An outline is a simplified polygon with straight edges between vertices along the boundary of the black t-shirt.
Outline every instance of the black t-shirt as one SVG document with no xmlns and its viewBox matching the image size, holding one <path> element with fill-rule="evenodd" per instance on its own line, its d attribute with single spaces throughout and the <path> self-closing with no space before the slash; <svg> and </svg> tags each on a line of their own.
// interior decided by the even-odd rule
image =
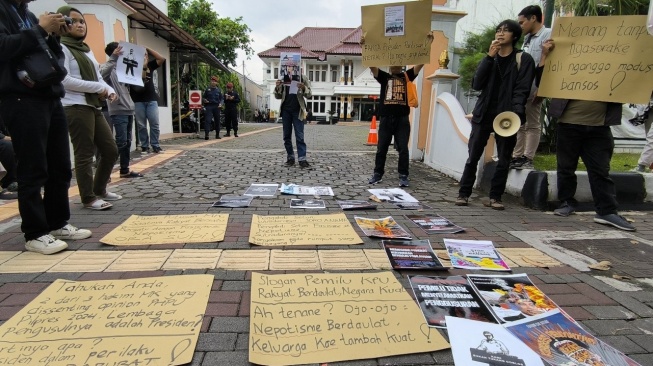
<svg viewBox="0 0 653 366">
<path fill-rule="evenodd" d="M 285 97 L 283 101 L 283 103 L 281 107 L 282 110 L 288 110 L 292 112 L 297 112 L 301 110 L 297 94 L 289 94 L 290 85 L 284 85 L 285 89 Z"/>
<path fill-rule="evenodd" d="M 158 101 L 158 96 L 156 92 L 152 78 L 152 72 L 157 69 L 159 65 L 156 60 L 148 61 L 148 71 L 144 80 L 144 87 L 134 86 L 130 87 L 130 95 L 134 102 L 147 102 Z"/>
<path fill-rule="evenodd" d="M 495 61 L 494 70 L 495 76 L 491 91 L 490 103 L 487 110 L 487 114 L 498 114 L 504 111 L 498 111 L 497 108 L 499 104 L 498 100 L 502 83 L 503 77 L 509 77 L 511 64 L 514 59 L 515 61 L 515 54 L 514 52 L 509 55 L 504 57 L 497 54 Z"/>
<path fill-rule="evenodd" d="M 376 79 L 381 84 L 380 99 L 381 102 L 379 116 L 406 116 L 410 114 L 410 108 L 407 102 L 407 98 L 406 81 L 404 73 L 392 75 L 379 69 Z M 405 72 L 411 82 L 416 78 L 413 67 Z"/>
</svg>

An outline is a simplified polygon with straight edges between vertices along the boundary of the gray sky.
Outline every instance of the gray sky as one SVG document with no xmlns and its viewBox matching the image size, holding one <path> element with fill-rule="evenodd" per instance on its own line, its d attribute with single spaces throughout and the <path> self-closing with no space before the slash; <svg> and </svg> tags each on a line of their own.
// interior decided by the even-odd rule
<svg viewBox="0 0 653 366">
<path fill-rule="evenodd" d="M 242 73 L 242 62 L 245 61 L 245 75 L 260 83 L 263 79 L 262 69 L 264 64 L 255 54 L 270 48 L 287 36 L 292 36 L 304 27 L 358 27 L 361 23 L 361 6 L 384 3 L 382 0 L 329 0 L 320 1 L 310 0 L 246 0 L 226 1 L 211 0 L 214 10 L 222 17 L 234 18 L 242 16 L 243 22 L 251 28 L 252 48 L 256 51 L 250 60 L 245 59 L 244 54 L 239 51 L 238 65 L 237 70 Z M 400 2 L 403 0 L 393 0 L 388 2 Z"/>
</svg>

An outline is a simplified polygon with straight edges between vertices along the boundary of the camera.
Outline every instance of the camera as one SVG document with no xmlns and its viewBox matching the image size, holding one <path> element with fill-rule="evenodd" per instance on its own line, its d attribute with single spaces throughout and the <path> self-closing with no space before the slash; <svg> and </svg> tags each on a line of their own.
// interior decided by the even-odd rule
<svg viewBox="0 0 653 366">
<path fill-rule="evenodd" d="M 67 26 L 71 26 L 73 22 L 72 23 L 72 18 L 68 17 L 70 16 L 63 15 L 64 20 Z M 57 13 L 51 12 L 48 14 L 55 14 Z"/>
</svg>

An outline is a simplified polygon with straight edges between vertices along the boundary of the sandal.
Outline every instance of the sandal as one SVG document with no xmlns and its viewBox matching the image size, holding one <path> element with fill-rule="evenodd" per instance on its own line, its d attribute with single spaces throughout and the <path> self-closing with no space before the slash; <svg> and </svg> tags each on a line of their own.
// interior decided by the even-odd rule
<svg viewBox="0 0 653 366">
<path fill-rule="evenodd" d="M 100 196 L 103 200 L 108 201 L 116 201 L 122 199 L 122 196 L 115 193 L 110 192 L 106 192 L 104 195 Z"/>
<path fill-rule="evenodd" d="M 87 204 L 84 204 L 84 208 L 86 208 L 94 210 L 104 210 L 112 207 L 113 205 L 112 204 L 101 199 L 97 199 L 91 203 Z"/>
</svg>

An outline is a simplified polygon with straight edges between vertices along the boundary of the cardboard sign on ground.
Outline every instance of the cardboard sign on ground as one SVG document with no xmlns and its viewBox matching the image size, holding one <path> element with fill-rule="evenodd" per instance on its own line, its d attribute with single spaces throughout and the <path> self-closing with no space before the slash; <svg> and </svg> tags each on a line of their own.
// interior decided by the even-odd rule
<svg viewBox="0 0 653 366">
<path fill-rule="evenodd" d="M 249 242 L 256 245 L 267 246 L 310 245 L 339 245 L 362 244 L 362 240 L 356 233 L 345 214 L 318 215 L 266 216 L 252 215 L 252 224 L 249 238 Z"/>
<path fill-rule="evenodd" d="M 212 275 L 186 275 L 122 280 L 82 281 L 56 280 L 36 298 L 0 327 L 0 359 L 2 364 L 53 365 L 177 365 L 191 363 L 214 278 Z"/>
<path fill-rule="evenodd" d="M 229 214 L 193 214 L 187 215 L 143 216 L 133 215 L 101 239 L 102 243 L 116 246 L 137 245 L 174 244 L 183 243 L 197 243 L 216 242 L 224 240 Z"/>
<path fill-rule="evenodd" d="M 374 358 L 439 350 L 450 347 L 441 335 L 427 326 L 416 304 L 390 271 L 380 273 L 267 275 L 258 273 L 253 273 L 250 312 L 249 361 L 256 364 L 269 365 L 290 365 L 323 363 L 357 359 Z"/>
</svg>

